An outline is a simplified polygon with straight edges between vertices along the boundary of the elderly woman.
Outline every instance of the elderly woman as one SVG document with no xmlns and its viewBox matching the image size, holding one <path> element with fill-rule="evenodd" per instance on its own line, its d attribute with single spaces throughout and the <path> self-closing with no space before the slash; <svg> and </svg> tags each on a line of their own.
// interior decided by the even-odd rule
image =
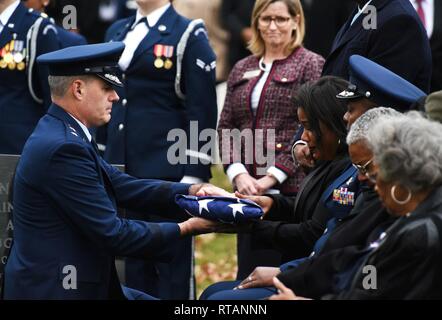
<svg viewBox="0 0 442 320">
<path fill-rule="evenodd" d="M 368 174 L 371 180 L 376 181 L 376 190 L 389 213 L 398 219 L 367 248 L 368 253 L 360 262 L 349 288 L 334 298 L 349 299 L 435 299 L 441 297 L 442 279 L 439 274 L 441 269 L 442 203 L 442 125 L 422 118 L 418 113 L 413 112 L 404 117 L 383 119 L 369 131 L 369 140 L 372 146 L 375 169 Z M 277 283 L 282 293 L 273 299 L 298 299 L 293 292 L 281 284 Z"/>
<path fill-rule="evenodd" d="M 343 297 L 359 299 L 380 299 L 384 298 L 403 299 L 428 299 L 441 297 L 442 279 L 439 274 L 441 269 L 442 201 L 442 125 L 422 118 L 418 113 L 412 112 L 405 118 L 383 120 L 369 133 L 369 140 L 373 147 L 375 165 L 379 166 L 376 174 L 371 176 L 371 180 L 376 178 L 376 190 L 390 214 L 399 218 L 397 222 L 383 233 L 377 242 L 378 246 L 367 258 L 363 266 L 375 265 L 377 276 L 377 290 L 363 290 L 364 276 L 361 272 L 356 274 L 352 287 Z"/>
<path fill-rule="evenodd" d="M 281 193 L 287 195 L 295 195 L 305 174 L 294 164 L 291 154 L 291 140 L 299 126 L 296 110 L 291 101 L 295 92 L 302 84 L 319 78 L 324 61 L 322 57 L 306 49 L 302 45 L 305 31 L 303 10 L 299 0 L 257 0 L 252 15 L 252 24 L 253 36 L 249 46 L 252 55 L 237 63 L 229 76 L 226 100 L 219 122 L 220 150 L 222 160 L 229 178 L 239 192 L 249 195 L 258 195 L 266 193 Z M 238 247 L 238 277 L 243 277 L 251 272 L 257 265 L 279 265 L 281 256 L 269 250 L 259 250 L 259 246 L 252 247 L 248 236 L 240 236 Z M 231 133 L 235 128 L 243 132 L 250 131 L 253 137 L 251 144 L 231 145 L 223 136 Z M 275 154 L 274 160 L 264 164 L 257 160 L 257 149 L 264 155 Z M 245 154 L 247 150 L 253 152 L 252 156 Z M 254 135 L 258 132 L 262 133 L 261 138 Z M 266 139 L 270 134 L 275 139 Z"/>
</svg>

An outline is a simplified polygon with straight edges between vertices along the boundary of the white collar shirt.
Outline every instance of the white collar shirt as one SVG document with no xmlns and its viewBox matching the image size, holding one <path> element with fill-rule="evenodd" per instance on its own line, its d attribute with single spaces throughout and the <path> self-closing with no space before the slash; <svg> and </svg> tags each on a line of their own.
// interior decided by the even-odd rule
<svg viewBox="0 0 442 320">
<path fill-rule="evenodd" d="M 144 17 L 138 9 L 136 14 L 136 18 L 130 30 L 123 41 L 126 45 L 122 55 L 119 61 L 119 67 L 124 71 L 126 71 L 130 64 L 132 60 L 134 54 L 136 50 L 141 42 L 147 35 L 149 31 L 149 27 L 155 26 L 164 13 L 167 11 L 171 4 L 169 3 L 155 10 L 146 16 L 148 25 L 145 23 L 139 23 Z"/>
<path fill-rule="evenodd" d="M 73 116 L 70 114 L 69 114 L 79 125 L 83 131 L 87 138 L 90 143 L 92 141 L 92 137 L 87 127 L 81 122 Z"/>
<path fill-rule="evenodd" d="M 428 38 L 431 38 L 433 32 L 434 26 L 434 0 L 422 0 L 421 4 L 425 15 L 425 27 L 427 32 Z M 414 0 L 410 0 L 412 4 L 416 11 L 417 11 L 418 7 L 418 1 Z"/>
</svg>

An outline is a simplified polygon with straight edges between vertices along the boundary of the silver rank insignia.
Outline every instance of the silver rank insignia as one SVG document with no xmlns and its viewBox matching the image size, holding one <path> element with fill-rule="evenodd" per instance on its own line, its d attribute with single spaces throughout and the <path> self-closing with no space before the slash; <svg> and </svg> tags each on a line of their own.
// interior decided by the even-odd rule
<svg viewBox="0 0 442 320">
<path fill-rule="evenodd" d="M 203 61 L 199 59 L 196 60 L 196 65 L 206 72 L 210 72 L 210 71 L 215 69 L 216 67 L 216 61 L 211 62 L 213 63 L 207 64 Z"/>
</svg>

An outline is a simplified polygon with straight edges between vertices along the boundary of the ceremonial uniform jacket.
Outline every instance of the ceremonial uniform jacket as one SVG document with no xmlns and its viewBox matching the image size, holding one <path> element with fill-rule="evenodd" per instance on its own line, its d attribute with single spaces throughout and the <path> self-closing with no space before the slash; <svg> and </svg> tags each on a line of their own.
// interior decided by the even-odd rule
<svg viewBox="0 0 442 320">
<path fill-rule="evenodd" d="M 45 113 L 47 108 L 50 104 L 50 95 L 47 80 L 48 73 L 44 68 L 40 68 L 33 62 L 38 55 L 61 48 L 54 25 L 47 18 L 43 18 L 41 13 L 28 9 L 20 3 L 1 32 L 0 37 L 0 153 L 9 154 L 20 154 L 25 143 L 35 127 L 38 121 Z M 40 24 L 38 33 L 34 39 L 26 40 L 30 29 L 38 22 Z M 35 50 L 30 50 L 27 44 L 35 44 Z M 31 76 L 31 82 L 28 77 L 29 72 Z"/>
<path fill-rule="evenodd" d="M 101 158 L 74 118 L 56 105 L 52 105 L 47 115 L 42 118 L 26 144 L 16 172 L 13 197 L 14 242 L 6 265 L 4 295 L 5 299 L 98 299 L 121 298 L 122 294 L 115 269 L 114 256 L 169 259 L 166 244 L 178 240 L 180 232 L 176 223 L 152 224 L 135 220 L 127 220 L 117 217 L 117 207 L 148 211 L 151 206 L 164 213 L 180 211 L 174 204 L 175 194 L 187 194 L 190 185 L 160 181 L 136 179 L 113 168 Z M 74 269 L 76 274 L 69 283 L 75 282 L 76 289 L 67 289 L 65 278 Z"/>
<path fill-rule="evenodd" d="M 190 20 L 178 15 L 171 5 L 154 26 L 149 26 L 149 31 L 136 50 L 127 69 L 122 75 L 124 87 L 116 92 L 120 95 L 120 101 L 114 104 L 111 121 L 107 127 L 106 135 L 102 138 L 102 143 L 106 145 L 104 157 L 110 163 L 125 164 L 127 172 L 137 177 L 146 178 L 159 178 L 167 180 L 178 181 L 184 176 L 196 177 L 206 181 L 210 178 L 210 163 L 212 155 L 200 150 L 207 143 L 204 138 L 200 142 L 199 135 L 203 129 L 216 129 L 217 107 L 215 85 L 216 58 L 209 44 L 206 31 L 202 23 L 191 24 Z M 106 41 L 122 41 L 135 22 L 135 16 L 117 22 L 111 26 L 106 35 Z M 185 31 L 189 30 L 187 42 L 181 62 L 177 61 L 178 45 Z M 179 138 L 180 132 L 185 136 Z M 176 159 L 177 152 L 180 159 Z"/>
</svg>

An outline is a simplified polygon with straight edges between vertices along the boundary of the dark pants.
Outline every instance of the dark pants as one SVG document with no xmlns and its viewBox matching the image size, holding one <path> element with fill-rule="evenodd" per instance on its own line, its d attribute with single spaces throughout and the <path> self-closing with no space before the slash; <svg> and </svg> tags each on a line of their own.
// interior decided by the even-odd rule
<svg viewBox="0 0 442 320">
<path fill-rule="evenodd" d="M 183 238 L 176 242 L 168 244 L 168 249 L 174 252 L 174 259 L 166 263 L 153 260 L 146 260 L 130 258 L 126 258 L 125 272 L 126 286 L 135 289 L 139 290 L 160 299 L 175 300 L 182 300 L 195 299 L 195 280 L 193 268 L 194 263 L 193 258 L 193 242 L 192 238 Z M 165 222 L 165 219 L 157 216 L 149 216 L 149 222 Z M 131 212 L 127 215 L 133 219 L 146 220 L 139 214 Z"/>
</svg>

